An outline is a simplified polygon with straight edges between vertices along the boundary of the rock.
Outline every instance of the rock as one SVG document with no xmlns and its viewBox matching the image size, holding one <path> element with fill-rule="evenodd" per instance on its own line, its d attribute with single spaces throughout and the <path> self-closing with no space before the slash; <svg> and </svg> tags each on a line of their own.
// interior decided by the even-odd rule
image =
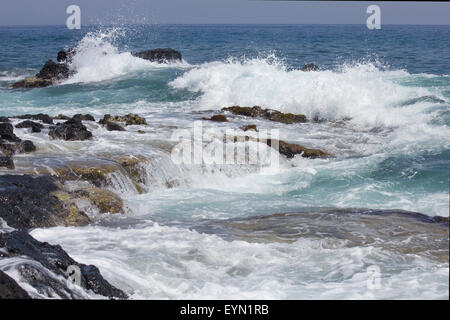
<svg viewBox="0 0 450 320">
<path fill-rule="evenodd" d="M 53 85 L 53 81 L 45 79 L 41 79 L 36 77 L 32 77 L 27 79 L 16 82 L 12 84 L 12 88 L 39 88 L 47 87 Z"/>
<path fill-rule="evenodd" d="M 17 148 L 20 153 L 24 152 L 25 153 L 33 152 L 36 151 L 36 147 L 33 143 L 33 142 L 29 140 L 25 140 L 17 144 Z"/>
<path fill-rule="evenodd" d="M 158 49 L 142 51 L 137 53 L 132 53 L 133 56 L 137 57 L 154 62 L 163 63 L 182 61 L 182 58 L 181 53 L 173 49 L 169 48 L 158 48 Z"/>
<path fill-rule="evenodd" d="M 87 181 L 97 187 L 105 187 L 109 185 L 110 181 L 108 177 L 108 174 L 116 172 L 120 170 L 120 167 L 112 164 L 102 164 L 104 165 L 89 166 L 85 167 L 76 165 L 71 165 L 67 167 L 58 168 L 54 168 L 52 171 L 57 177 L 59 181 L 63 183 L 67 181 Z"/>
<path fill-rule="evenodd" d="M 14 134 L 14 129 L 11 123 L 0 123 L 0 140 L 6 140 L 12 142 L 19 142 L 22 140 Z"/>
<path fill-rule="evenodd" d="M 125 131 L 127 130 L 120 125 L 114 122 L 108 121 L 106 121 L 105 124 L 106 129 L 109 131 Z"/>
<path fill-rule="evenodd" d="M 240 128 L 244 131 L 253 130 L 256 132 L 258 132 L 257 126 L 253 124 L 254 125 L 247 125 Z"/>
<path fill-rule="evenodd" d="M 57 55 L 57 61 L 61 63 L 71 63 L 73 59 L 73 57 L 76 53 L 76 49 L 74 48 L 69 48 L 67 51 L 63 50 L 59 51 Z"/>
<path fill-rule="evenodd" d="M 9 123 L 10 121 L 8 117 L 0 116 L 0 123 L 4 122 Z"/>
<path fill-rule="evenodd" d="M 56 80 L 67 79 L 68 78 L 70 73 L 69 68 L 67 64 L 60 63 L 56 63 L 52 60 L 48 60 L 40 71 L 36 76 L 37 78 L 42 79 L 52 80 L 52 81 Z"/>
<path fill-rule="evenodd" d="M 29 128 L 33 129 L 31 131 L 35 133 L 41 132 L 41 128 L 42 130 L 44 127 L 42 124 L 28 120 L 27 120 L 20 123 L 15 126 L 17 128 Z"/>
<path fill-rule="evenodd" d="M 247 107 L 233 106 L 231 107 L 223 108 L 222 110 L 230 112 L 233 114 L 238 115 L 250 117 L 255 117 L 253 118 L 260 117 L 265 118 L 272 121 L 279 122 L 287 124 L 298 123 L 302 123 L 307 121 L 306 116 L 301 114 L 283 113 L 279 111 L 271 109 L 263 109 L 258 106 L 251 107 L 253 108 Z"/>
<path fill-rule="evenodd" d="M 65 115 L 61 114 L 57 115 L 59 116 L 53 117 L 54 120 L 66 120 L 66 121 L 71 119 L 71 118 Z"/>
<path fill-rule="evenodd" d="M 271 147 L 275 147 L 278 141 L 278 148 L 279 153 L 284 155 L 288 158 L 292 158 L 296 155 L 300 153 L 302 157 L 310 158 L 327 157 L 332 157 L 333 155 L 318 149 L 310 149 L 300 145 L 295 144 L 291 144 L 281 140 L 267 139 L 267 145 Z"/>
<path fill-rule="evenodd" d="M 308 64 L 304 65 L 301 69 L 303 71 L 319 71 L 319 67 L 314 64 Z"/>
<path fill-rule="evenodd" d="M 24 289 L 17 284 L 15 280 L 8 276 L 7 274 L 0 270 L 0 299 L 30 299 L 30 297 Z"/>
<path fill-rule="evenodd" d="M 217 122 L 228 122 L 228 120 L 226 116 L 224 115 L 215 115 L 210 118 L 201 118 L 204 120 L 209 120 Z"/>
<path fill-rule="evenodd" d="M 49 131 L 50 136 L 55 139 L 63 139 L 69 141 L 84 140 L 92 138 L 92 133 L 82 124 L 81 120 L 75 119 L 73 118 L 61 124 L 57 124 L 57 126 Z"/>
<path fill-rule="evenodd" d="M 26 119 L 37 120 L 41 121 L 46 124 L 54 124 L 52 117 L 48 116 L 50 115 L 39 113 L 41 114 L 28 114 L 17 116 L 14 118 L 21 119 Z"/>
<path fill-rule="evenodd" d="M 20 81 L 13 83 L 12 86 L 14 88 L 40 88 L 49 86 L 57 83 L 62 80 L 66 79 L 74 73 L 71 71 L 67 63 L 56 63 L 52 60 L 48 60 L 40 71 L 33 77 Z"/>
<path fill-rule="evenodd" d="M 147 183 L 147 173 L 146 166 L 150 160 L 142 156 L 123 156 L 125 157 L 120 157 L 113 159 L 122 166 L 135 182 L 140 183 L 144 185 Z"/>
<path fill-rule="evenodd" d="M 147 125 L 146 119 L 138 115 L 131 113 L 123 116 L 112 116 L 108 114 L 104 115 L 103 119 L 99 120 L 99 123 L 105 125 L 108 121 L 111 122 L 125 122 L 126 125 Z"/>
<path fill-rule="evenodd" d="M 5 248 L 10 256 L 24 256 L 38 263 L 48 270 L 67 279 L 69 266 L 76 267 L 81 271 L 80 283 L 81 287 L 103 296 L 113 298 L 126 299 L 127 295 L 122 291 L 111 285 L 108 281 L 104 279 L 96 266 L 81 264 L 70 257 L 60 246 L 38 241 L 23 230 L 6 233 L 0 234 L 0 247 Z M 38 283 L 30 283 L 34 286 L 38 284 L 43 286 L 52 288 L 53 283 L 46 283 L 47 278 L 40 276 L 34 272 L 38 277 L 32 276 L 27 278 L 35 279 Z M 36 263 L 24 263 L 34 268 L 34 271 L 39 270 Z M 67 286 L 67 282 L 64 281 L 60 283 L 67 288 L 67 292 L 72 292 Z"/>
<path fill-rule="evenodd" d="M 140 134 L 144 134 L 147 133 L 143 130 L 138 130 L 137 132 Z"/>
<path fill-rule="evenodd" d="M 15 169 L 15 166 L 13 161 L 10 157 L 6 156 L 7 157 L 0 157 L 0 168 L 4 167 L 8 169 Z M 1 199 L 0 202 L 1 204 Z"/>
<path fill-rule="evenodd" d="M 0 150 L 2 151 L 5 156 L 9 157 L 13 156 L 16 152 L 17 148 L 15 144 L 7 143 L 0 143 Z"/>
<path fill-rule="evenodd" d="M 92 115 L 88 114 L 83 115 L 81 114 L 77 114 L 72 117 L 74 119 L 76 119 L 84 121 L 95 121 L 95 119 Z"/>
<path fill-rule="evenodd" d="M 109 190 L 97 188 L 91 188 L 87 189 L 77 190 L 74 194 L 79 197 L 84 197 L 91 201 L 99 210 L 100 213 L 109 213 L 113 214 L 120 213 L 124 214 L 123 202 L 121 198 L 117 195 Z"/>
<path fill-rule="evenodd" d="M 19 229 L 24 229 L 71 225 L 67 220 L 73 212 L 71 212 L 69 207 L 55 195 L 59 190 L 55 178 L 47 175 L 36 177 L 29 175 L 0 175 L 0 185 L 2 186 L 0 190 L 0 217 L 11 227 Z M 81 221 L 79 225 L 86 225 L 85 221 Z"/>
</svg>

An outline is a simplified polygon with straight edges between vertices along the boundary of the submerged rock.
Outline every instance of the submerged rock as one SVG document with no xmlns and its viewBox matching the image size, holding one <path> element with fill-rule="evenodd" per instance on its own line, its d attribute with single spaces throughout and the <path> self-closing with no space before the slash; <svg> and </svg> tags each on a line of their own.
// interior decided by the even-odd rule
<svg viewBox="0 0 450 320">
<path fill-rule="evenodd" d="M 30 299 L 30 297 L 26 291 L 16 283 L 16 281 L 7 275 L 7 274 L 0 270 L 0 299 Z"/>
<path fill-rule="evenodd" d="M 33 133 L 39 133 L 45 127 L 41 124 L 36 122 L 34 122 L 30 120 L 26 120 L 14 126 L 17 128 L 31 128 Z"/>
<path fill-rule="evenodd" d="M 267 139 L 267 144 L 271 147 L 275 147 L 278 143 L 278 149 L 279 153 L 284 155 L 288 158 L 293 158 L 296 154 L 301 154 L 302 157 L 309 158 L 315 158 L 332 157 L 333 155 L 319 149 L 313 149 L 307 148 L 301 145 L 288 143 L 282 140 Z"/>
<path fill-rule="evenodd" d="M 60 246 L 38 241 L 31 236 L 25 231 L 12 231 L 14 232 L 0 234 L 0 247 L 4 247 L 10 257 L 23 256 L 41 264 L 44 268 L 66 279 L 69 277 L 68 271 L 70 267 L 75 267 L 80 270 L 80 286 L 86 290 L 90 290 L 96 294 L 111 298 L 126 299 L 127 295 L 122 291 L 113 286 L 106 280 L 102 276 L 98 268 L 93 265 L 80 264 L 69 256 Z M 57 282 L 49 276 L 36 267 L 36 263 L 31 263 L 24 262 L 19 269 L 20 274 L 28 283 L 39 291 L 48 288 L 53 289 L 64 298 L 78 298 L 79 296 L 70 289 L 67 281 Z M 68 293 L 65 296 L 64 292 Z"/>
<path fill-rule="evenodd" d="M 157 48 L 159 49 L 149 50 L 143 51 L 135 53 L 132 53 L 133 56 L 137 57 L 154 62 L 163 63 L 175 62 L 182 61 L 182 56 L 180 52 L 170 48 Z"/>
<path fill-rule="evenodd" d="M 100 213 L 109 213 L 113 214 L 120 213 L 124 214 L 123 202 L 121 198 L 110 190 L 98 188 L 87 188 L 89 189 L 84 189 L 74 192 L 74 196 L 75 195 L 79 197 L 84 197 L 87 199 L 97 207 Z"/>
<path fill-rule="evenodd" d="M 110 121 L 105 121 L 105 126 L 108 131 L 125 131 L 127 130 L 120 125 L 114 122 Z"/>
<path fill-rule="evenodd" d="M 226 116 L 224 115 L 214 115 L 210 118 L 201 118 L 204 120 L 208 120 L 216 122 L 228 122 L 228 120 Z"/>
<path fill-rule="evenodd" d="M 61 124 L 57 124 L 54 128 L 49 131 L 50 136 L 55 139 L 62 139 L 70 141 L 83 140 L 89 139 L 92 137 L 92 133 L 85 127 L 79 119 L 73 118 Z"/>
<path fill-rule="evenodd" d="M 254 130 L 252 131 L 258 132 L 257 126 L 253 124 L 254 125 L 247 125 L 240 128 L 244 131 Z"/>
<path fill-rule="evenodd" d="M 0 141 L 0 149 L 3 153 L 4 155 L 9 157 L 12 156 L 17 153 L 27 153 L 31 152 L 36 151 L 36 148 L 32 141 L 28 140 L 24 140 L 26 141 L 22 141 L 13 143 L 4 143 Z"/>
<path fill-rule="evenodd" d="M 310 63 L 312 64 L 307 64 L 302 67 L 301 70 L 306 72 L 311 71 L 319 71 L 319 67 L 317 65 Z"/>
<path fill-rule="evenodd" d="M 4 157 L 0 157 L 0 168 L 5 167 L 3 168 L 11 169 L 15 169 L 15 166 L 13 160 L 8 156 Z M 0 202 L 1 204 L 1 200 Z"/>
<path fill-rule="evenodd" d="M 227 107 L 222 109 L 222 110 L 230 112 L 233 114 L 238 115 L 250 117 L 255 117 L 253 118 L 259 117 L 267 119 L 271 121 L 279 122 L 287 124 L 300 123 L 306 122 L 307 120 L 306 116 L 301 114 L 283 113 L 279 111 L 271 109 L 263 109 L 259 106 L 249 107 L 231 106 L 233 107 Z"/>
</svg>

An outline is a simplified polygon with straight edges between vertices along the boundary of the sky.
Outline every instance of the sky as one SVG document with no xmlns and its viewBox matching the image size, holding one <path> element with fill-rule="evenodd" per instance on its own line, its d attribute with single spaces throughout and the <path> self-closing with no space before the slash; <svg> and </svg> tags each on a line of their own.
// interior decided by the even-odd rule
<svg viewBox="0 0 450 320">
<path fill-rule="evenodd" d="M 450 24 L 450 2 L 370 2 L 360 1 L 356 2 L 302 1 L 269 1 L 247 0 L 1 0 L 0 7 L 0 25 L 64 25 L 69 15 L 65 13 L 68 6 L 74 4 L 81 8 L 81 25 L 100 24 L 130 24 L 134 23 L 169 24 L 262 24 L 266 23 L 273 24 L 365 24 L 368 15 L 365 11 L 370 4 L 378 4 L 381 9 L 381 24 Z"/>
</svg>

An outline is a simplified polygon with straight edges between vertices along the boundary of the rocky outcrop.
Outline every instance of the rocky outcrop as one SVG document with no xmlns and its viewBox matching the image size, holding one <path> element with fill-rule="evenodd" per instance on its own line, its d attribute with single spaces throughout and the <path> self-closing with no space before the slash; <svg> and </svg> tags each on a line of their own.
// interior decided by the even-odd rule
<svg viewBox="0 0 450 320">
<path fill-rule="evenodd" d="M 160 63 L 180 62 L 182 61 L 182 57 L 181 53 L 173 49 L 169 48 L 158 48 L 158 49 L 142 51 L 136 53 L 132 53 L 133 56 L 144 59 L 150 61 Z"/>
<path fill-rule="evenodd" d="M 11 227 L 19 229 L 27 229 L 39 227 L 48 227 L 70 225 L 85 225 L 90 219 L 85 219 L 76 224 L 71 224 L 66 221 L 73 213 L 69 207 L 54 194 L 59 190 L 56 180 L 50 176 L 45 176 L 33 177 L 30 175 L 0 175 L 0 185 L 2 186 L 0 190 L 0 217 Z"/>
<path fill-rule="evenodd" d="M 16 283 L 16 281 L 0 270 L 0 299 L 30 299 L 30 297 L 26 291 Z"/>
<path fill-rule="evenodd" d="M 124 122 L 126 126 L 131 125 L 147 125 L 145 118 L 140 116 L 136 114 L 131 113 L 123 116 L 115 115 L 117 116 L 112 116 L 108 114 L 104 115 L 103 119 L 99 120 L 99 123 L 105 125 L 109 122 Z"/>
<path fill-rule="evenodd" d="M 301 70 L 306 72 L 311 71 L 319 71 L 319 67 L 317 65 L 310 63 L 312 64 L 307 64 L 302 67 Z"/>
<path fill-rule="evenodd" d="M 86 121 L 95 121 L 95 119 L 92 115 L 88 114 L 75 114 L 72 118 L 77 120 Z"/>
<path fill-rule="evenodd" d="M 0 116 L 0 123 L 5 122 L 9 123 L 10 121 L 10 119 L 8 117 Z"/>
<path fill-rule="evenodd" d="M 308 158 L 321 158 L 332 157 L 333 155 L 319 149 L 313 149 L 307 148 L 301 145 L 288 143 L 282 140 L 267 139 L 267 146 L 274 147 L 278 146 L 279 153 L 284 155 L 288 158 L 293 158 L 294 156 L 299 154 L 303 157 Z"/>
<path fill-rule="evenodd" d="M 59 51 L 57 55 L 57 61 L 61 63 L 71 63 L 75 54 L 76 54 L 76 49 L 74 48 L 69 48 L 67 51 L 63 50 Z"/>
<path fill-rule="evenodd" d="M 41 114 L 28 114 L 16 116 L 14 116 L 14 118 L 21 119 L 25 119 L 32 120 L 41 121 L 46 124 L 54 124 L 52 117 L 48 116 L 50 115 L 39 113 Z"/>
<path fill-rule="evenodd" d="M 301 114 L 283 113 L 279 111 L 271 109 L 263 109 L 259 106 L 249 107 L 231 106 L 233 107 L 226 107 L 221 110 L 226 111 L 233 113 L 232 114 L 250 117 L 257 118 L 259 117 L 267 119 L 271 121 L 279 122 L 287 124 L 300 123 L 306 122 L 307 120 L 306 116 Z"/>
<path fill-rule="evenodd" d="M 61 124 L 57 124 L 56 127 L 52 128 L 49 132 L 50 137 L 57 139 L 61 139 L 70 141 L 83 140 L 89 139 L 92 137 L 92 133 L 87 130 L 86 126 L 84 126 L 80 120 L 76 118 L 73 118 Z"/>
<path fill-rule="evenodd" d="M 14 88 L 40 88 L 49 86 L 57 83 L 63 80 L 68 78 L 73 72 L 66 63 L 56 63 L 52 60 L 48 60 L 40 71 L 33 77 L 20 81 L 13 83 L 12 86 Z"/>
<path fill-rule="evenodd" d="M 15 169 L 15 166 L 13 160 L 12 161 L 11 157 L 7 156 L 6 157 L 0 156 L 0 168 Z"/>
<path fill-rule="evenodd" d="M 69 288 L 68 281 L 59 281 L 44 271 L 47 270 L 66 279 L 69 278 L 69 267 L 80 270 L 80 281 L 79 285 L 86 290 L 91 291 L 96 294 L 111 298 L 126 299 L 127 295 L 122 291 L 111 285 L 108 281 L 104 279 L 96 266 L 81 264 L 70 257 L 60 246 L 38 241 L 31 236 L 26 231 L 23 230 L 0 234 L 0 247 L 4 248 L 8 257 L 13 257 L 20 256 L 32 260 L 28 263 L 24 261 L 18 269 L 20 275 L 27 283 L 35 288 L 38 292 L 51 298 L 54 291 L 59 296 L 63 298 L 82 298 L 75 292 Z M 45 269 L 43 270 L 37 267 L 36 262 L 40 263 Z M 50 293 L 45 291 L 50 289 Z"/>
<path fill-rule="evenodd" d="M 208 120 L 216 122 L 228 122 L 228 120 L 226 116 L 224 115 L 214 115 L 210 118 L 202 118 L 202 120 Z"/>
<path fill-rule="evenodd" d="M 14 129 L 12 124 L 10 123 L 0 123 L 0 143 L 2 139 L 10 142 L 19 142 L 22 140 L 14 134 Z"/>
<path fill-rule="evenodd" d="M 30 120 L 26 120 L 14 126 L 17 128 L 31 128 L 31 132 L 35 133 L 39 133 L 45 127 L 41 124 Z"/>
</svg>

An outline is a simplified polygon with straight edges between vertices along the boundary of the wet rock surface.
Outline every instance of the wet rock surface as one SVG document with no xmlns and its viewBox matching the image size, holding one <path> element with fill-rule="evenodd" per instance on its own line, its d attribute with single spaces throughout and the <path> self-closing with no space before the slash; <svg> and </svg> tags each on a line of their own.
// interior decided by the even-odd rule
<svg viewBox="0 0 450 320">
<path fill-rule="evenodd" d="M 103 119 L 100 120 L 99 123 L 105 125 L 109 122 L 124 122 L 127 126 L 130 125 L 147 125 L 146 119 L 136 114 L 131 113 L 123 116 L 118 115 L 114 116 L 112 116 L 108 114 L 104 115 Z"/>
<path fill-rule="evenodd" d="M 312 64 L 307 64 L 302 67 L 301 70 L 306 72 L 311 71 L 319 71 L 319 67 L 317 65 L 310 63 Z"/>
<path fill-rule="evenodd" d="M 36 262 L 39 262 L 45 269 L 50 271 L 55 274 L 67 279 L 69 275 L 67 271 L 70 266 L 74 266 L 80 269 L 80 286 L 85 289 L 100 295 L 111 298 L 126 299 L 127 295 L 122 291 L 113 286 L 106 280 L 102 276 L 98 268 L 92 265 L 81 264 L 73 259 L 58 245 L 52 245 L 45 242 L 40 242 L 35 239 L 24 230 L 7 233 L 0 233 L 0 247 L 6 249 L 9 257 L 24 256 Z M 40 269 L 35 267 L 35 264 L 29 263 L 24 263 L 19 269 L 22 277 L 31 285 L 41 291 L 45 288 L 50 288 L 64 298 L 77 298 L 78 296 L 69 288 L 65 282 L 57 282 Z M 63 294 L 67 291 L 67 297 Z"/>
<path fill-rule="evenodd" d="M 434 260 L 449 263 L 449 217 L 432 217 L 419 213 L 400 210 L 341 209 L 306 209 L 302 213 L 284 213 L 262 216 L 224 220 L 206 220 L 193 227 L 196 231 L 217 234 L 229 240 L 242 240 L 250 242 L 270 243 L 275 242 L 294 242 L 301 238 L 310 239 L 324 239 L 323 246 L 333 248 L 337 246 L 350 247 L 372 246 L 403 254 L 420 255 Z"/>
<path fill-rule="evenodd" d="M 45 127 L 41 124 L 36 122 L 34 122 L 30 120 L 26 120 L 14 126 L 17 128 L 31 128 L 31 132 L 35 133 L 39 133 Z"/>
<path fill-rule="evenodd" d="M 11 169 L 15 169 L 15 166 L 13 160 L 12 161 L 11 157 L 5 156 L 7 157 L 0 156 L 0 168 L 5 167 L 3 168 Z"/>
<path fill-rule="evenodd" d="M 71 141 L 82 140 L 86 140 L 92 138 L 92 134 L 87 128 L 87 127 L 82 124 L 81 120 L 73 118 L 61 124 L 58 124 L 52 129 L 49 132 L 50 137 L 57 139 L 61 139 Z"/>
<path fill-rule="evenodd" d="M 268 120 L 282 123 L 287 124 L 299 123 L 303 123 L 307 121 L 306 116 L 301 114 L 283 113 L 279 111 L 271 109 L 263 109 L 259 106 L 249 107 L 234 106 L 230 107 L 222 108 L 223 111 L 227 111 L 233 113 L 231 114 L 249 117 L 258 118 L 258 117 L 268 119 Z"/>
<path fill-rule="evenodd" d="M 157 49 L 141 51 L 136 53 L 132 53 L 133 56 L 137 57 L 153 62 L 163 63 L 176 62 L 181 62 L 182 60 L 182 56 L 180 52 L 170 48 L 159 48 Z"/>
<path fill-rule="evenodd" d="M 8 276 L 7 274 L 0 270 L 0 299 L 29 299 L 31 298 L 25 290 L 17 284 L 15 280 Z"/>
</svg>

